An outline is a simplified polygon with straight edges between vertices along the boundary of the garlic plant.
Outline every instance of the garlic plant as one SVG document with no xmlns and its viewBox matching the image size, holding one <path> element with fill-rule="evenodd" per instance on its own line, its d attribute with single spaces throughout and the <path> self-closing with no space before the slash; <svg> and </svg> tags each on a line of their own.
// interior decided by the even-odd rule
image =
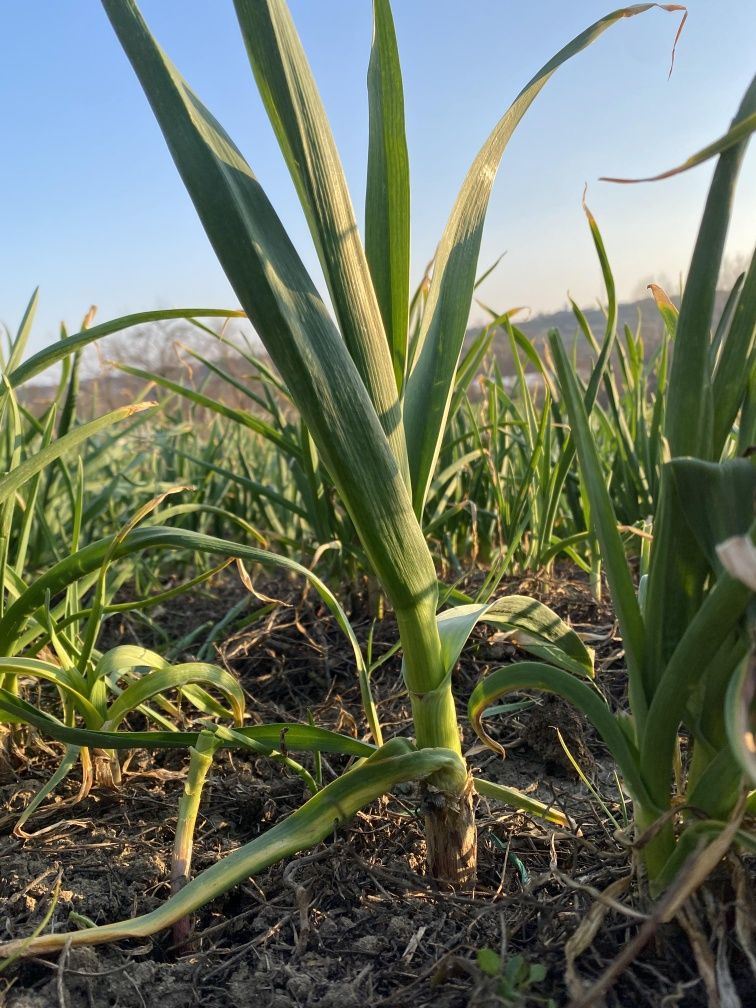
<svg viewBox="0 0 756 1008">
<path fill-rule="evenodd" d="M 257 84 L 303 207 L 320 260 L 335 316 L 331 315 L 249 164 L 153 38 L 133 0 L 102 0 L 106 12 L 144 90 L 211 243 L 241 303 L 280 374 L 355 527 L 367 557 L 396 615 L 403 654 L 403 672 L 412 707 L 415 742 L 395 738 L 383 745 L 315 795 L 284 822 L 199 875 L 153 913 L 129 922 L 12 943 L 2 953 L 34 954 L 74 945 L 142 935 L 174 923 L 246 876 L 319 841 L 363 805 L 403 780 L 423 780 L 434 796 L 425 813 L 429 873 L 455 886 L 472 887 L 477 867 L 473 790 L 517 800 L 510 789 L 474 780 L 463 757 L 451 673 L 475 623 L 483 619 L 517 631 L 521 645 L 544 663 L 577 681 L 593 677 L 592 656 L 574 632 L 545 607 L 520 595 L 437 613 L 438 581 L 421 522 L 454 393 L 456 372 L 471 305 L 484 220 L 496 171 L 510 137 L 534 99 L 559 67 L 619 21 L 656 7 L 679 11 L 679 5 L 645 3 L 619 9 L 584 30 L 538 71 L 497 123 L 472 164 L 441 237 L 418 327 L 409 328 L 409 188 L 401 74 L 389 0 L 373 0 L 374 32 L 368 79 L 370 120 L 365 235 L 362 242 L 333 137 L 293 21 L 284 0 L 234 0 L 238 20 Z M 170 543 L 188 534 L 148 528 L 134 531 L 120 551 Z M 75 735 L 110 749 L 137 744 L 131 733 L 97 732 Z M 231 544 L 196 536 L 197 549 L 236 555 Z M 41 719 L 45 731 L 61 738 L 61 728 Z"/>
</svg>

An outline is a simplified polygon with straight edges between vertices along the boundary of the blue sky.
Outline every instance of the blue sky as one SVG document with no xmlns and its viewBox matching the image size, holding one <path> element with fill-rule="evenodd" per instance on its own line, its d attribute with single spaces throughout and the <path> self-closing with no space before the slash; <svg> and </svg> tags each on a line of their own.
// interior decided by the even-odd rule
<svg viewBox="0 0 756 1008">
<path fill-rule="evenodd" d="M 480 295 L 497 310 L 525 304 L 535 312 L 561 308 L 569 293 L 584 305 L 602 296 L 600 276 L 581 209 L 583 183 L 588 182 L 588 201 L 602 229 L 622 298 L 636 297 L 649 279 L 673 283 L 686 270 L 711 172 L 711 164 L 661 184 L 623 187 L 597 182 L 599 175 L 643 175 L 671 167 L 725 131 L 754 70 L 756 4 L 742 0 L 691 0 L 672 78 L 667 80 L 670 52 L 679 16 L 655 10 L 620 24 L 556 74 L 531 108 L 505 153 L 488 214 L 480 268 L 508 253 Z M 177 306 L 235 306 L 236 301 L 210 249 L 138 85 L 97 0 L 2 0 L 0 30 L 5 43 L 0 69 L 0 109 L 5 152 L 0 162 L 0 216 L 3 254 L 0 269 L 0 319 L 15 330 L 32 289 L 40 284 L 41 297 L 32 350 L 56 338 L 61 319 L 74 331 L 91 303 L 99 305 L 98 321 L 134 311 Z M 530 76 L 571 37 L 612 8 L 611 0 L 531 0 L 394 0 L 394 12 L 403 67 L 412 181 L 413 273 L 416 280 L 435 247 L 468 166 L 493 125 Z M 142 0 L 141 9 L 160 42 L 247 156 L 314 275 L 319 276 L 310 238 L 254 86 L 229 0 Z M 360 220 L 362 213 L 367 137 L 365 78 L 371 33 L 369 0 L 289 0 L 334 129 Z M 756 159 L 748 152 L 727 251 L 734 258 L 751 253 L 756 217 Z"/>
</svg>

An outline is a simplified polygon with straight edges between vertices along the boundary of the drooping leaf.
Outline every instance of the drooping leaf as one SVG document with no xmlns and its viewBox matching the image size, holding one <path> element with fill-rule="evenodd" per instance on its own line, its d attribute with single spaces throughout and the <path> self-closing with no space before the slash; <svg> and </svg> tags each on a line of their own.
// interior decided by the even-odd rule
<svg viewBox="0 0 756 1008">
<path fill-rule="evenodd" d="M 314 588 L 332 612 L 351 645 L 358 670 L 364 667 L 364 661 L 353 629 L 341 605 L 327 586 L 310 570 L 292 559 L 250 546 L 188 530 L 157 526 L 143 526 L 133 530 L 113 549 L 113 536 L 92 543 L 60 561 L 31 583 L 7 609 L 0 620 L 0 654 L 11 652 L 15 636 L 23 624 L 45 601 L 47 594 L 53 597 L 75 581 L 101 568 L 104 559 L 109 555 L 113 561 L 145 550 L 169 548 L 194 551 L 208 555 L 238 558 L 248 562 L 281 567 L 291 571 L 306 579 Z"/>
<path fill-rule="evenodd" d="M 325 787 L 285 820 L 200 873 L 154 911 L 125 921 L 72 932 L 64 932 L 13 941 L 0 945 L 0 957 L 45 955 L 69 946 L 74 947 L 147 936 L 170 926 L 242 881 L 285 858 L 313 846 L 332 835 L 334 828 L 346 824 L 357 811 L 401 782 L 422 779 L 446 767 L 457 766 L 460 758 L 448 750 L 436 749 L 411 750 L 405 741 L 396 739 L 376 751 L 361 765 L 352 769 Z"/>
<path fill-rule="evenodd" d="M 8 373 L 8 383 L 13 388 L 17 388 L 32 378 L 59 362 L 64 361 L 80 350 L 103 337 L 132 328 L 157 322 L 178 319 L 190 320 L 198 317 L 209 318 L 245 318 L 245 312 L 238 310 L 215 309 L 209 308 L 181 308 L 177 309 L 164 309 L 148 312 L 130 314 L 86 329 L 76 334 L 66 337 L 36 353 Z M 4 390 L 0 388 L 0 399 L 4 394 Z"/>
<path fill-rule="evenodd" d="M 638 753 L 596 688 L 566 671 L 536 662 L 521 662 L 495 670 L 476 686 L 468 701 L 468 713 L 471 724 L 480 740 L 495 751 L 500 752 L 502 747 L 489 736 L 482 722 L 484 710 L 504 696 L 514 691 L 531 690 L 553 693 L 568 701 L 587 717 L 612 753 L 630 793 L 647 808 L 651 807 L 647 789 L 639 770 Z"/>
<path fill-rule="evenodd" d="M 157 731 L 134 732 L 130 731 L 103 731 L 68 726 L 6 690 L 0 688 L 0 714 L 11 714 L 18 722 L 33 725 L 48 737 L 72 745 L 121 750 L 143 748 L 150 750 L 165 749 L 187 749 L 196 744 L 199 732 Z M 353 738 L 313 726 L 294 723 L 274 723 L 265 725 L 235 729 L 237 733 L 271 749 L 278 749 L 282 746 L 292 751 L 335 753 L 364 758 L 375 752 L 375 747 Z M 223 744 L 233 748 L 233 739 Z"/>
<path fill-rule="evenodd" d="M 151 698 L 162 694 L 169 690 L 191 685 L 213 686 L 230 701 L 236 723 L 240 724 L 243 719 L 245 702 L 243 690 L 234 676 L 219 667 L 204 662 L 192 662 L 155 670 L 140 677 L 128 686 L 108 708 L 105 723 L 109 730 L 116 730 L 128 713 L 137 708 Z"/>
<path fill-rule="evenodd" d="M 546 605 L 526 596 L 508 595 L 486 604 L 475 604 L 458 606 L 439 614 L 437 620 L 441 637 L 445 670 L 450 671 L 456 663 L 474 627 L 481 622 L 499 626 L 509 632 L 509 639 L 516 645 L 540 658 L 581 676 L 593 677 L 593 656 L 573 630 Z"/>
<path fill-rule="evenodd" d="M 666 179 L 689 170 L 739 144 L 750 136 L 756 129 L 756 112 L 752 112 L 735 121 L 725 134 L 690 157 L 684 162 L 676 167 L 652 176 L 641 178 L 625 178 L 601 177 L 601 181 L 623 184 L 633 184 L 658 181 Z"/>
</svg>

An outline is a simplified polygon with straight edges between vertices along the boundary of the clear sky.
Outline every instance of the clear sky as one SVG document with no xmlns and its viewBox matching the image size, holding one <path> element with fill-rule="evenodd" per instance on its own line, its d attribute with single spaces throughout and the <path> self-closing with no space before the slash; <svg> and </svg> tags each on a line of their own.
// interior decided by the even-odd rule
<svg viewBox="0 0 756 1008">
<path fill-rule="evenodd" d="M 40 284 L 42 297 L 32 350 L 56 338 L 61 319 L 74 331 L 91 303 L 99 305 L 98 320 L 156 307 L 237 305 L 187 197 L 143 95 L 97 0 L 1 0 L 0 116 L 4 140 L 0 169 L 0 319 L 15 330 L 32 289 Z M 480 295 L 498 310 L 525 304 L 535 312 L 561 308 L 569 293 L 584 305 L 601 296 L 601 282 L 581 208 L 582 185 L 588 181 L 588 201 L 601 226 L 622 299 L 636 298 L 648 279 L 673 282 L 686 270 L 712 168 L 711 164 L 666 182 L 625 188 L 596 181 L 600 175 L 644 176 L 673 166 L 724 132 L 756 67 L 756 3 L 751 0 L 690 0 L 688 22 L 679 44 L 674 74 L 667 80 L 670 52 L 679 16 L 655 10 L 619 24 L 554 76 L 524 119 L 504 156 L 488 214 L 480 268 L 508 253 Z M 460 184 L 480 144 L 526 80 L 571 37 L 612 8 L 612 0 L 393 0 L 403 70 L 411 167 L 414 280 L 433 253 Z M 244 152 L 316 277 L 316 256 L 251 76 L 230 0 L 142 0 L 141 7 L 157 38 Z M 362 218 L 367 138 L 366 72 L 371 32 L 370 0 L 289 0 L 331 120 L 358 214 Z M 756 222 L 756 159 L 750 150 L 740 184 L 727 253 L 733 258 L 750 254 Z"/>
</svg>

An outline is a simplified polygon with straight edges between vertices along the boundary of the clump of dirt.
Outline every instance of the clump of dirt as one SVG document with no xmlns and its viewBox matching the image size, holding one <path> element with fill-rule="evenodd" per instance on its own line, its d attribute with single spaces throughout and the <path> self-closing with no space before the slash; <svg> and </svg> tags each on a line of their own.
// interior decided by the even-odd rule
<svg viewBox="0 0 756 1008">
<path fill-rule="evenodd" d="M 558 699 L 531 697 L 530 705 L 486 726 L 508 751 L 503 761 L 465 733 L 465 747 L 475 773 L 519 788 L 570 813 L 576 828 L 562 831 L 482 799 L 479 804 L 479 877 L 475 893 L 455 895 L 424 876 L 421 795 L 407 784 L 360 813 L 326 843 L 269 869 L 215 900 L 196 914 L 190 947 L 177 951 L 166 933 L 142 942 L 71 950 L 52 960 L 17 961 L 0 978 L 0 1000 L 8 1008 L 158 1008 L 256 1006 L 263 1008 L 441 1008 L 566 1005 L 569 1001 L 564 946 L 596 911 L 605 889 L 620 893 L 596 918 L 596 931 L 575 962 L 573 983 L 596 981 L 641 927 L 650 903 L 633 880 L 627 838 L 607 819 L 606 808 L 622 827 L 624 808 L 606 752 L 588 724 Z M 13 822 L 36 788 L 53 772 L 63 747 L 31 741 L 7 752 L 0 798 L 0 939 L 30 935 L 49 908 L 59 875 L 57 902 L 46 929 L 69 930 L 71 911 L 101 923 L 150 911 L 168 896 L 171 850 L 187 758 L 181 751 L 131 754 L 119 792 L 96 790 L 76 805 L 77 782 L 69 780 L 26 826 L 29 836 L 13 836 Z M 357 737 L 367 737 L 350 653 L 337 626 L 319 602 L 288 583 L 277 586 L 286 603 L 225 640 L 216 657 L 244 684 L 252 722 L 305 720 Z M 302 804 L 303 782 L 276 762 L 225 750 L 217 756 L 205 787 L 195 840 L 195 874 L 263 833 Z M 697 1007 L 708 1003 L 705 986 L 686 934 L 670 924 L 616 979 L 604 999 L 608 1008 L 632 1005 Z M 616 706 L 624 704 L 622 650 L 611 611 L 595 604 L 577 578 L 506 585 L 506 591 L 539 595 L 574 624 L 596 649 L 600 683 Z M 742 908 L 752 896 L 741 865 L 736 889 L 724 888 L 717 901 L 720 931 L 728 945 L 733 987 L 746 1005 L 750 981 L 747 960 L 730 936 L 742 932 Z M 512 646 L 484 628 L 476 634 L 454 677 L 460 709 L 479 677 L 517 656 Z M 390 657 L 373 675 L 375 698 L 386 735 L 410 733 L 409 708 L 397 657 Z M 479 965 L 478 952 L 488 948 L 504 965 L 520 955 L 525 965 L 513 994 Z M 374 657 L 389 651 L 396 630 L 388 617 L 373 632 Z M 600 808 L 565 757 L 555 727 L 605 804 Z M 345 769 L 346 759 L 328 756 L 321 762 L 325 783 Z M 170 616 L 174 633 L 193 612 L 184 598 Z M 355 622 L 364 640 L 371 625 L 367 618 Z M 226 582 L 222 605 L 234 597 Z"/>
</svg>

